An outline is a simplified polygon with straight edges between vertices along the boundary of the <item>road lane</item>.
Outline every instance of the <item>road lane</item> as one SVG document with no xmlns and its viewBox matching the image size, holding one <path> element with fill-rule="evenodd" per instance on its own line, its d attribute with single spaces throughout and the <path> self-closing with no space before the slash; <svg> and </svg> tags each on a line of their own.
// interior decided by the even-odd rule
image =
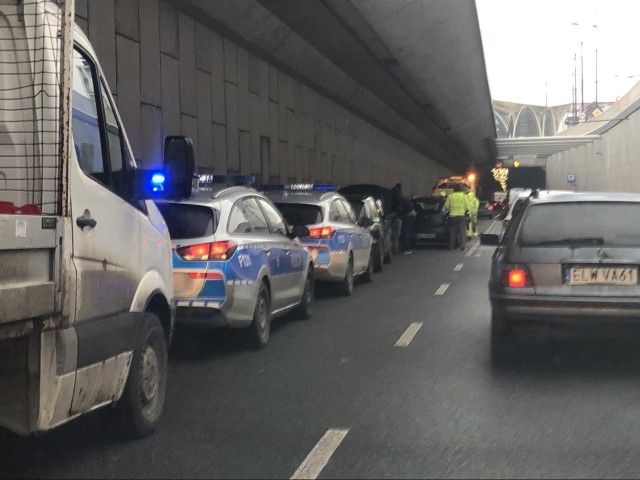
<svg viewBox="0 0 640 480">
<path fill-rule="evenodd" d="M 102 433 L 99 415 L 82 418 L 39 439 L 22 439 L 0 431 L 0 477 L 231 478 L 290 478 L 331 428 L 349 432 L 317 473 L 319 478 L 482 477 L 596 476 L 623 477 L 636 476 L 640 466 L 636 453 L 640 436 L 639 387 L 640 360 L 634 343 L 566 342 L 521 347 L 508 366 L 493 369 L 488 356 L 489 308 L 486 286 L 491 250 L 475 246 L 481 257 L 429 247 L 416 249 L 411 256 L 398 255 L 370 285 L 358 285 L 352 298 L 336 297 L 321 287 L 314 317 L 309 322 L 288 318 L 274 324 L 270 343 L 263 351 L 245 351 L 234 332 L 178 330 L 171 354 L 167 405 L 161 428 L 152 437 L 136 442 L 122 442 Z M 394 344 L 412 323 L 423 323 L 407 348 L 394 348 Z M 450 285 L 443 296 L 432 295 L 444 282 Z M 464 261 L 464 270 L 454 268 Z"/>
</svg>

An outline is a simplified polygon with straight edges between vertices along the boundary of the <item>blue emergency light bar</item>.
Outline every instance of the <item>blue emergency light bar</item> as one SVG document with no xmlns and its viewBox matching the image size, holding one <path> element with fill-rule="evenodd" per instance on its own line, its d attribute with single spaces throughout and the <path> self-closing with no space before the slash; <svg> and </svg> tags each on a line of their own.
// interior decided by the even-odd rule
<svg viewBox="0 0 640 480">
<path fill-rule="evenodd" d="M 199 187 L 202 188 L 211 187 L 215 185 L 238 186 L 246 186 L 254 184 L 256 179 L 254 175 L 224 175 L 200 174 L 198 179 Z"/>
</svg>

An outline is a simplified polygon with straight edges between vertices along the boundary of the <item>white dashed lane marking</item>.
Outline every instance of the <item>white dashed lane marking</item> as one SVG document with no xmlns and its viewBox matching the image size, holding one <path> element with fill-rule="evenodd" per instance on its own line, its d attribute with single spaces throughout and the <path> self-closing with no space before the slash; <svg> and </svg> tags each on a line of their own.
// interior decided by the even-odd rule
<svg viewBox="0 0 640 480">
<path fill-rule="evenodd" d="M 398 340 L 395 345 L 397 347 L 407 347 L 411 342 L 415 336 L 422 326 L 424 322 L 413 322 Z"/>
<path fill-rule="evenodd" d="M 316 480 L 348 433 L 349 429 L 329 429 L 318 442 L 292 476 L 291 479 L 309 479 Z"/>
<path fill-rule="evenodd" d="M 462 263 L 460 263 L 456 265 L 453 270 L 454 272 L 458 272 L 462 270 L 464 264 Z"/>
<path fill-rule="evenodd" d="M 465 253 L 465 257 L 469 257 L 473 255 L 478 248 L 480 244 L 481 243 L 477 242 Z"/>
<path fill-rule="evenodd" d="M 449 283 L 443 283 L 436 291 L 434 294 L 436 296 L 442 296 L 446 292 L 450 285 Z"/>
</svg>

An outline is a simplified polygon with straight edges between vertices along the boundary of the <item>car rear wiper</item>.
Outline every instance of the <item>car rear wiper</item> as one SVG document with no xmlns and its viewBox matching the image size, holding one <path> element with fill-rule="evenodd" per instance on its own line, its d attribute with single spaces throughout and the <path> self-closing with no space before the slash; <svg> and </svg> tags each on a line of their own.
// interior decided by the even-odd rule
<svg viewBox="0 0 640 480">
<path fill-rule="evenodd" d="M 528 245 L 540 246 L 559 245 L 600 245 L 604 245 L 604 239 L 600 237 L 579 237 L 577 238 L 567 238 L 551 240 L 529 243 Z"/>
</svg>

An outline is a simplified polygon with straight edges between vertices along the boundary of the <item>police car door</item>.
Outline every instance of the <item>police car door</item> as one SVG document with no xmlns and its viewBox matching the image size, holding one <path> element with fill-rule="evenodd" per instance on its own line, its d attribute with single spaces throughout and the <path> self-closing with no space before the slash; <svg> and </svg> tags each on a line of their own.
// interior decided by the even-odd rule
<svg viewBox="0 0 640 480">
<path fill-rule="evenodd" d="M 242 200 L 245 210 L 245 214 L 251 225 L 252 229 L 252 239 L 251 256 L 255 258 L 257 255 L 266 254 L 269 269 L 271 277 L 270 279 L 272 311 L 282 308 L 287 305 L 287 278 L 291 269 L 291 262 L 289 254 L 285 249 L 279 235 L 274 235 L 271 231 L 263 212 L 257 202 L 257 197 L 247 197 Z"/>
<path fill-rule="evenodd" d="M 350 204 L 345 200 L 340 200 L 341 203 L 347 214 L 347 220 L 353 231 L 352 235 L 354 247 L 354 252 L 357 251 L 357 254 L 360 260 L 361 271 L 366 271 L 370 258 L 371 238 L 368 232 L 357 224 L 357 218 Z M 356 253 L 354 253 L 355 258 Z"/>
<path fill-rule="evenodd" d="M 289 271 L 285 278 L 286 284 L 286 289 L 285 298 L 288 305 L 298 302 L 301 298 L 304 287 L 305 279 L 304 272 L 307 261 L 308 254 L 303 247 L 289 238 L 285 221 L 276 208 L 269 202 L 261 198 L 257 199 L 264 213 L 275 241 L 279 242 L 282 246 L 287 260 Z"/>
<path fill-rule="evenodd" d="M 360 247 L 361 243 L 355 223 L 352 223 L 350 219 L 347 207 L 341 199 L 337 199 L 332 202 L 331 211 L 337 212 L 333 216 L 332 221 L 337 224 L 336 226 L 341 232 L 347 236 L 349 244 L 351 244 L 354 261 L 354 273 L 359 274 L 363 269 L 362 264 L 361 251 Z M 346 244 L 343 248 L 347 248 Z"/>
</svg>

